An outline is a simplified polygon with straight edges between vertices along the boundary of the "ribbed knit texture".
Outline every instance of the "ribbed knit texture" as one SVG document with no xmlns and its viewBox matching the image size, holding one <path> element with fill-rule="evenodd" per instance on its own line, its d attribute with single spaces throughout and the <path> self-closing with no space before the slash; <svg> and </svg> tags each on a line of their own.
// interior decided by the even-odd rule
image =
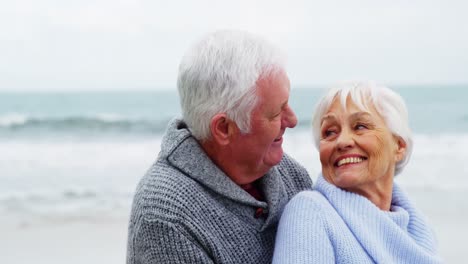
<svg viewBox="0 0 468 264">
<path fill-rule="evenodd" d="M 389 263 L 441 263 L 441 259 L 437 254 L 434 234 L 421 215 L 410 202 L 404 192 L 395 183 L 393 189 L 391 211 L 382 211 L 365 197 L 340 189 L 324 180 L 320 174 L 313 191 L 304 191 L 293 198 L 287 206 L 281 219 L 278 231 L 273 263 L 285 264 L 290 263 Z"/>
<path fill-rule="evenodd" d="M 272 169 L 260 180 L 259 185 L 264 195 L 265 201 L 258 201 L 226 176 L 207 156 L 181 120 L 172 120 L 163 139 L 160 153 L 156 161 L 138 185 L 134 199 L 130 220 L 128 236 L 127 264 L 146 263 L 271 263 L 277 226 L 282 211 L 287 202 L 300 190 L 311 189 L 312 183 L 305 169 L 285 154 L 280 164 Z M 263 208 L 267 214 L 263 217 L 254 218 L 257 208 Z"/>
</svg>

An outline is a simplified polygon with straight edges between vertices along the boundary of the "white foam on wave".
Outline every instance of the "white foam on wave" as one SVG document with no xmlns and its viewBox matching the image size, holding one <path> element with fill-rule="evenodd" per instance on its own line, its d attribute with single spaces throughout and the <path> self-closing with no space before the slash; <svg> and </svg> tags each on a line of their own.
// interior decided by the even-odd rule
<svg viewBox="0 0 468 264">
<path fill-rule="evenodd" d="M 159 153 L 161 138 L 141 139 L 124 139 L 117 137 L 112 139 L 79 141 L 75 139 L 70 141 L 49 139 L 40 141 L 28 140 L 0 140 L 0 209 L 11 210 L 20 208 L 36 212 L 58 211 L 67 214 L 76 210 L 97 210 L 117 207 L 130 204 L 132 195 L 139 180 L 154 161 Z M 417 134 L 414 138 L 415 144 L 412 158 L 402 174 L 396 178 L 404 187 L 420 190 L 433 190 L 445 192 L 468 192 L 468 134 L 425 135 Z M 318 152 L 313 143 L 311 133 L 306 130 L 288 131 L 284 137 L 284 151 L 302 163 L 315 181 L 321 168 Z"/>
<path fill-rule="evenodd" d="M 105 122 L 111 123 L 125 121 L 129 121 L 131 120 L 122 115 L 114 113 L 100 113 L 96 115 L 96 119 L 100 121 Z"/>
<path fill-rule="evenodd" d="M 120 214 L 124 211 L 128 212 L 131 204 L 132 192 L 121 193 L 115 192 L 106 192 L 102 190 L 90 190 L 75 188 L 76 189 L 64 190 L 61 193 L 57 190 L 25 192 L 13 192 L 5 193 L 0 196 L 0 212 L 30 215 L 41 216 L 80 216 L 89 215 L 95 213 L 104 213 L 108 215 L 116 215 Z"/>
<path fill-rule="evenodd" d="M 5 113 L 7 114 L 0 115 L 0 127 L 10 127 L 16 125 L 22 125 L 26 123 L 28 121 L 28 117 L 25 115 L 18 113 Z"/>
<path fill-rule="evenodd" d="M 413 187 L 454 191 L 468 190 L 468 134 L 419 135 L 414 136 L 414 148 L 412 157 L 406 168 L 398 178 L 398 181 L 405 185 Z"/>
<path fill-rule="evenodd" d="M 19 208 L 37 208 L 68 211 L 68 208 L 76 208 L 81 206 L 85 203 L 92 204 L 97 208 L 104 206 L 114 200 L 125 200 L 124 204 L 129 203 L 138 181 L 156 158 L 159 151 L 160 139 L 140 140 L 88 141 L 83 142 L 69 141 L 43 141 L 39 142 L 29 141 L 0 141 L 0 182 L 0 208 L 8 205 L 8 209 Z M 12 208 L 12 203 L 17 205 Z M 27 205 L 20 206 L 23 202 Z"/>
<path fill-rule="evenodd" d="M 45 117 L 27 115 L 13 112 L 0 115 L 0 127 L 8 127 L 24 125 L 30 121 L 45 122 L 51 121 L 56 122 L 71 120 L 94 120 L 99 122 L 108 123 L 112 123 L 130 121 L 135 121 L 130 118 L 120 114 L 114 113 L 107 113 L 105 112 L 92 115 L 76 116 L 53 116 Z"/>
</svg>

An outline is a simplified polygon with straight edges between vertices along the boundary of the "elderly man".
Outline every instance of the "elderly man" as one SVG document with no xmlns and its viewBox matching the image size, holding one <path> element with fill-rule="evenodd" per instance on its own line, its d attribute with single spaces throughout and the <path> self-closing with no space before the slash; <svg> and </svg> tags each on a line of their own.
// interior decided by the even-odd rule
<svg viewBox="0 0 468 264">
<path fill-rule="evenodd" d="M 180 64 L 178 82 L 183 118 L 173 120 L 169 125 L 163 140 L 158 158 L 141 181 L 135 194 L 129 227 L 127 263 L 271 263 L 278 221 L 285 204 L 299 191 L 311 188 L 312 183 L 305 169 L 290 157 L 283 153 L 282 144 L 286 128 L 293 128 L 298 121 L 288 102 L 290 87 L 289 80 L 285 71 L 283 57 L 272 45 L 258 37 L 245 32 L 231 31 L 219 31 L 207 36 L 187 53 Z"/>
</svg>

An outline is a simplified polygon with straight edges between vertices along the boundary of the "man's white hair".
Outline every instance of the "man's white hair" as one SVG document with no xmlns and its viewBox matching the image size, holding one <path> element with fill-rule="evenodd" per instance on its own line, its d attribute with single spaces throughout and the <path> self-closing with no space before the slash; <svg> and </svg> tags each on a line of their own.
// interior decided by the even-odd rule
<svg viewBox="0 0 468 264">
<path fill-rule="evenodd" d="M 256 83 L 258 79 L 283 69 L 285 65 L 285 58 L 280 50 L 260 37 L 243 31 L 224 30 L 215 32 L 206 36 L 186 53 L 179 65 L 178 88 L 183 117 L 194 137 L 201 141 L 211 138 L 210 123 L 212 117 L 219 113 L 226 113 L 227 117 L 235 122 L 242 133 L 250 133 L 250 116 L 258 100 L 256 93 Z"/>
</svg>

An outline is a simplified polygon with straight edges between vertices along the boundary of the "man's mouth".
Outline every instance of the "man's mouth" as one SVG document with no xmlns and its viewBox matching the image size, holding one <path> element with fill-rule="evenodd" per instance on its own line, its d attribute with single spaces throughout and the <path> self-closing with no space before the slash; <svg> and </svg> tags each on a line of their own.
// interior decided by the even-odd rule
<svg viewBox="0 0 468 264">
<path fill-rule="evenodd" d="M 279 137 L 275 139 L 274 138 L 274 142 L 278 142 L 282 140 L 282 136 Z"/>
</svg>

